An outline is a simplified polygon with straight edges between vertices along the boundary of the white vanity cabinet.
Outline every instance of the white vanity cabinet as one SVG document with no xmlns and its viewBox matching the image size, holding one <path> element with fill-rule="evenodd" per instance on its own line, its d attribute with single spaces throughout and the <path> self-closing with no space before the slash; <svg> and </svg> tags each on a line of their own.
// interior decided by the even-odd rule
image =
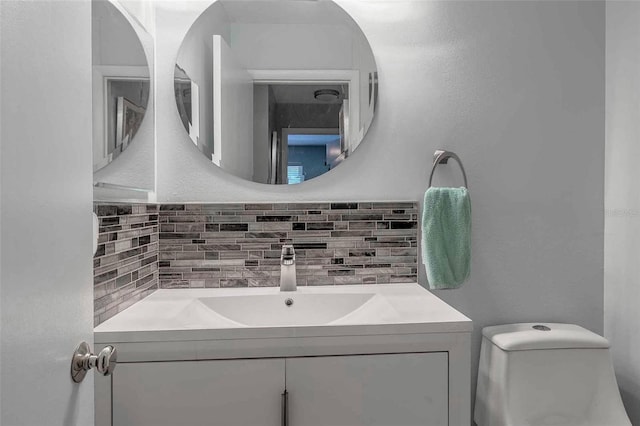
<svg viewBox="0 0 640 426">
<path fill-rule="evenodd" d="M 281 426 L 281 394 L 284 388 L 285 359 L 258 359 L 254 360 L 163 362 L 118 365 L 119 373 L 113 376 L 113 426 L 248 426 L 252 425 Z"/>
<path fill-rule="evenodd" d="M 446 426 L 448 422 L 448 357 L 446 352 L 282 358 L 239 360 L 229 360 L 134 363 L 119 365 L 112 383 L 113 398 L 112 403 L 113 426 L 282 426 L 391 426 Z"/>
<path fill-rule="evenodd" d="M 278 288 L 180 289 L 159 290 L 97 327 L 94 334 L 95 346 L 113 345 L 118 350 L 118 363 L 112 376 L 95 378 L 96 426 L 467 426 L 471 425 L 470 376 L 470 352 L 471 320 L 416 284 L 405 284 L 342 286 L 333 288 L 305 287 L 282 295 Z M 340 310 L 355 300 L 360 302 L 346 313 Z"/>
<path fill-rule="evenodd" d="M 289 425 L 294 426 L 414 426 L 418 425 L 433 426 L 446 426 L 448 414 L 447 354 L 442 352 L 403 354 L 356 356 L 313 357 L 287 359 L 286 371 L 287 379 Z"/>
</svg>

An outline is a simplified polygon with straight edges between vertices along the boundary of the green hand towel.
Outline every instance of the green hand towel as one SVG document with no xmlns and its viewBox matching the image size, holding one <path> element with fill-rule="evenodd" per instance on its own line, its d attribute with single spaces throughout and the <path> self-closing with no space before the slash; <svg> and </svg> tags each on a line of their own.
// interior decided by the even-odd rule
<svg viewBox="0 0 640 426">
<path fill-rule="evenodd" d="M 471 247 L 471 207 L 469 193 L 465 187 L 456 188 L 431 187 L 425 192 L 422 222 L 422 255 L 426 270 L 430 289 L 439 289 L 457 288 L 469 277 L 470 271 Z"/>
</svg>

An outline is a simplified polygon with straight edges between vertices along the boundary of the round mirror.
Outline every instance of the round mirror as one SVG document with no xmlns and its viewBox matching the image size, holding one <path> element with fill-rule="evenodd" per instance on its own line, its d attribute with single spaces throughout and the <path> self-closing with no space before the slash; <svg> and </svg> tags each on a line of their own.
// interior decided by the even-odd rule
<svg viewBox="0 0 640 426">
<path fill-rule="evenodd" d="M 332 1 L 245 0 L 218 0 L 201 14 L 187 33 L 177 56 L 174 86 L 178 114 L 191 140 L 210 161 L 224 170 L 244 179 L 267 184 L 296 184 L 324 174 L 340 164 L 359 147 L 373 119 L 377 97 L 377 71 L 374 57 L 368 41 L 354 20 L 341 8 Z"/>
<path fill-rule="evenodd" d="M 150 88 L 149 69 L 144 50 L 136 32 L 121 10 L 108 0 L 93 0 L 92 5 L 92 57 L 93 83 L 93 156 L 94 172 L 108 164 L 129 146 L 135 137 L 146 112 Z"/>
</svg>

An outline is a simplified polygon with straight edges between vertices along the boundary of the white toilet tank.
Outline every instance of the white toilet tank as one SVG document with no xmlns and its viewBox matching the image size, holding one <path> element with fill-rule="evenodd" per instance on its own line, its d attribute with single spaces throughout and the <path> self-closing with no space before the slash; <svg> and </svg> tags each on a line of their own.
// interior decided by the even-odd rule
<svg viewBox="0 0 640 426">
<path fill-rule="evenodd" d="M 478 426 L 631 426 L 621 400 L 611 361 L 608 340 L 577 325 L 548 323 L 524 323 L 489 327 L 483 329 L 474 418 Z"/>
</svg>

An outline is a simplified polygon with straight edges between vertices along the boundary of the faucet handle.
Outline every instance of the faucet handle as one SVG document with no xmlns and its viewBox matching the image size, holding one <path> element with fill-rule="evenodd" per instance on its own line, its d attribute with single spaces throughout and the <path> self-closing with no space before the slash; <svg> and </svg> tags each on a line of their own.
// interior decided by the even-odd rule
<svg viewBox="0 0 640 426">
<path fill-rule="evenodd" d="M 282 254 L 285 255 L 295 255 L 295 253 L 294 246 L 291 244 L 284 244 L 282 247 Z"/>
<path fill-rule="evenodd" d="M 285 265 L 290 265 L 294 263 L 295 261 L 295 253 L 294 246 L 290 244 L 285 244 L 282 246 L 281 257 L 281 263 Z"/>
</svg>

